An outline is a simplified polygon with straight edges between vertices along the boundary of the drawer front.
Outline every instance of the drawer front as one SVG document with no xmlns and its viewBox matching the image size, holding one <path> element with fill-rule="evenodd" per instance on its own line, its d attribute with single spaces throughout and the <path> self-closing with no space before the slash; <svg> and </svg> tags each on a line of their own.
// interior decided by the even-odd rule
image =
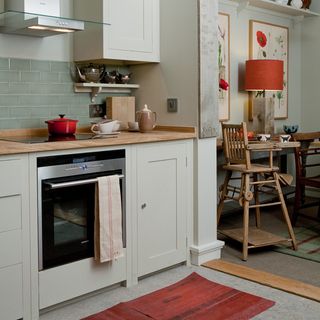
<svg viewBox="0 0 320 320">
<path fill-rule="evenodd" d="M 0 298 L 0 319 L 17 319 L 22 318 L 23 309 L 22 286 L 22 264 L 9 267 L 0 269 Z"/>
<path fill-rule="evenodd" d="M 22 261 L 22 247 L 21 234 L 21 230 L 14 230 L 12 231 L 0 233 L 0 268 L 7 266 L 23 262 Z"/>
<path fill-rule="evenodd" d="M 15 159 L 14 160 L 10 159 L 11 160 L 1 160 L 0 163 L 0 175 L 1 179 L 0 186 L 0 197 L 5 196 L 13 195 L 22 193 L 21 192 L 21 184 L 22 186 L 21 180 L 23 176 L 22 173 L 22 167 L 21 160 Z"/>
<path fill-rule="evenodd" d="M 21 198 L 20 194 L 15 196 L 4 197 L 0 197 L 0 233 L 7 231 L 18 229 L 21 229 L 21 209 L 22 211 L 21 204 Z"/>
</svg>

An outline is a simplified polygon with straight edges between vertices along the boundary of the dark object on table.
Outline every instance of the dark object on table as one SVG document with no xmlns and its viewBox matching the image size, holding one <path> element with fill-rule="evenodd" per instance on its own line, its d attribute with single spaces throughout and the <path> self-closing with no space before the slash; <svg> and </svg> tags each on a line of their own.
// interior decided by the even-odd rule
<svg viewBox="0 0 320 320">
<path fill-rule="evenodd" d="M 311 2 L 311 0 L 303 0 L 302 10 L 303 9 L 309 9 Z"/>
<path fill-rule="evenodd" d="M 289 134 L 296 133 L 298 130 L 299 126 L 297 125 L 283 125 L 283 129 L 285 133 Z"/>
</svg>

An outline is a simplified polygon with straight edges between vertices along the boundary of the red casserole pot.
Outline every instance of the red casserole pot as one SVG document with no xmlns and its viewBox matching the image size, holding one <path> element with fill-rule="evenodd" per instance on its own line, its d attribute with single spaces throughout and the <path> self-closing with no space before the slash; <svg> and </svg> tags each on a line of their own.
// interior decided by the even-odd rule
<svg viewBox="0 0 320 320">
<path fill-rule="evenodd" d="M 45 121 L 48 125 L 48 130 L 49 134 L 54 135 L 73 135 L 76 131 L 76 127 L 78 120 L 74 120 L 66 118 L 63 117 L 66 115 L 60 114 L 59 117 L 61 118 L 58 118 L 50 120 Z"/>
</svg>

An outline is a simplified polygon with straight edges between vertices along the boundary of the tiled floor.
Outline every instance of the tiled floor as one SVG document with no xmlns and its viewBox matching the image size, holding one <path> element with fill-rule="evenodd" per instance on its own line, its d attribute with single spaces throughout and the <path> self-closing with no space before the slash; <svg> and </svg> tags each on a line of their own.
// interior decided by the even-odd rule
<svg viewBox="0 0 320 320">
<path fill-rule="evenodd" d="M 272 250 L 272 247 L 267 247 L 249 250 L 248 260 L 245 262 L 241 260 L 241 246 L 239 243 L 219 235 L 219 239 L 224 240 L 226 244 L 222 251 L 222 258 L 230 262 L 236 263 L 257 269 L 273 273 L 282 276 L 291 278 L 320 287 L 320 264 L 316 262 L 311 261 L 276 252 Z M 265 209 L 261 212 L 262 224 L 262 228 L 264 228 L 270 232 L 274 232 L 278 234 L 287 232 L 286 226 L 283 220 L 279 209 L 269 208 L 271 209 Z M 219 228 L 241 226 L 242 224 L 242 216 L 241 211 L 222 216 Z M 302 218 L 299 218 L 297 224 L 299 226 L 316 223 L 313 221 Z M 317 207 L 309 208 L 310 214 L 316 214 L 317 211 Z M 288 209 L 290 213 L 292 209 L 292 201 L 288 201 Z M 251 225 L 254 225 L 254 213 L 251 216 Z"/>
<path fill-rule="evenodd" d="M 231 287 L 267 298 L 277 303 L 271 308 L 257 316 L 253 319 L 282 320 L 315 320 L 319 319 L 320 307 L 319 303 L 251 282 L 209 269 L 202 267 L 190 266 L 179 266 L 140 280 L 138 285 L 128 288 L 120 287 L 92 296 L 80 301 L 64 306 L 41 315 L 40 320 L 75 320 L 103 310 L 117 303 L 129 300 L 150 292 L 173 283 L 183 278 L 194 271 L 211 280 Z"/>
</svg>

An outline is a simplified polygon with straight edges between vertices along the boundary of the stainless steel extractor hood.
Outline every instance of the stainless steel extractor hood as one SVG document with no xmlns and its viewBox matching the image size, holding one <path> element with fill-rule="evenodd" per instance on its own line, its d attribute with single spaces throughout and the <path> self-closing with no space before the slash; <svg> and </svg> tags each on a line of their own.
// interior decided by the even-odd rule
<svg viewBox="0 0 320 320">
<path fill-rule="evenodd" d="M 46 0 L 39 1 L 19 0 L 5 0 L 5 11 L 0 16 L 0 33 L 16 34 L 39 37 L 44 37 L 84 30 L 84 22 L 82 21 L 59 17 L 60 13 L 60 0 L 55 0 L 50 2 L 46 8 Z M 53 2 L 56 7 L 51 7 Z M 32 10 L 32 12 L 26 11 L 27 10 Z"/>
</svg>

